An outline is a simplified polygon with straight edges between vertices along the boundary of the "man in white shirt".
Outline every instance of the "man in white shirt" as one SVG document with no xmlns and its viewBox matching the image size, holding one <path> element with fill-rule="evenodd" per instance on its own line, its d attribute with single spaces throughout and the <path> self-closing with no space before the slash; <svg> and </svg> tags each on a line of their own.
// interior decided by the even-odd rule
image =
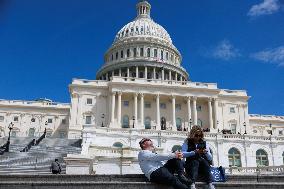
<svg viewBox="0 0 284 189">
<path fill-rule="evenodd" d="M 153 142 L 147 138 L 143 138 L 139 143 L 140 147 L 143 150 L 139 152 L 138 157 L 140 167 L 142 171 L 148 179 L 152 182 L 166 185 L 170 185 L 176 189 L 188 189 L 192 182 L 187 179 L 184 175 L 184 168 L 181 160 L 183 156 L 182 152 L 177 152 L 164 155 L 161 155 L 154 153 L 154 149 Z M 177 177 L 173 174 L 177 172 Z"/>
</svg>

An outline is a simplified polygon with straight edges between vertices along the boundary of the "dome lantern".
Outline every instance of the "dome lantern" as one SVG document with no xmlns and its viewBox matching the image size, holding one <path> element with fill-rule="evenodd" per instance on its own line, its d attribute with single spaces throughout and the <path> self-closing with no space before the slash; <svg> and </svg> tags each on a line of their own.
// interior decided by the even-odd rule
<svg viewBox="0 0 284 189">
<path fill-rule="evenodd" d="M 147 2 L 149 1 L 143 0 L 142 0 L 138 3 L 137 3 L 136 7 L 137 11 L 137 18 L 150 18 L 151 5 Z"/>
</svg>

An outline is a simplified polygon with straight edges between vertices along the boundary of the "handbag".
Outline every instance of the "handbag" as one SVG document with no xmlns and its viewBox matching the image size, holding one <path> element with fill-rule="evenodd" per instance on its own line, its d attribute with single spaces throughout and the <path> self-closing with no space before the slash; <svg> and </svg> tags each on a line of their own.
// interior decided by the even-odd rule
<svg viewBox="0 0 284 189">
<path fill-rule="evenodd" d="M 225 169 L 221 166 L 219 167 L 211 167 L 210 170 L 212 177 L 212 181 L 215 182 L 226 182 L 227 179 L 225 173 Z"/>
</svg>

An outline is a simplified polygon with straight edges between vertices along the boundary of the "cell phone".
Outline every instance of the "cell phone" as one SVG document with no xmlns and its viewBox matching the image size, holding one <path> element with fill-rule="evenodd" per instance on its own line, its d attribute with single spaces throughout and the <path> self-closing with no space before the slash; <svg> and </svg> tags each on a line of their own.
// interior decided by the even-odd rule
<svg viewBox="0 0 284 189">
<path fill-rule="evenodd" d="M 197 145 L 197 149 L 202 150 L 206 149 L 206 143 L 204 142 L 199 143 Z"/>
</svg>

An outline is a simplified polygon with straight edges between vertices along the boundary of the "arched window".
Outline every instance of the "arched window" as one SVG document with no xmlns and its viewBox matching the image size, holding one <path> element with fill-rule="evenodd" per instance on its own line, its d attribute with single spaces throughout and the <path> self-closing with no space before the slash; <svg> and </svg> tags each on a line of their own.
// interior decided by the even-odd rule
<svg viewBox="0 0 284 189">
<path fill-rule="evenodd" d="M 127 49 L 127 56 L 129 59 L 130 55 L 130 49 Z"/>
<path fill-rule="evenodd" d="M 182 147 L 179 145 L 174 145 L 172 148 L 172 152 L 181 151 Z"/>
<path fill-rule="evenodd" d="M 144 55 L 144 48 L 140 48 L 140 57 L 143 57 Z"/>
<path fill-rule="evenodd" d="M 151 56 L 150 49 L 149 47 L 147 50 L 147 57 L 150 57 Z"/>
<path fill-rule="evenodd" d="M 198 126 L 202 127 L 203 125 L 202 120 L 200 119 L 198 119 L 197 124 Z"/>
<path fill-rule="evenodd" d="M 113 145 L 113 147 L 122 148 L 123 146 L 124 145 L 120 142 L 115 142 Z"/>
<path fill-rule="evenodd" d="M 30 137 L 34 137 L 35 135 L 35 128 L 31 128 L 30 127 L 28 136 Z"/>
<path fill-rule="evenodd" d="M 154 49 L 154 57 L 157 58 L 158 54 L 157 56 L 158 52 L 157 49 Z"/>
<path fill-rule="evenodd" d="M 129 128 L 129 119 L 128 115 L 124 115 L 122 121 L 123 121 L 122 126 L 124 128 Z"/>
<path fill-rule="evenodd" d="M 137 49 L 135 47 L 133 50 L 133 57 L 136 57 L 137 55 Z"/>
<path fill-rule="evenodd" d="M 177 131 L 182 131 L 182 122 L 181 118 L 176 118 L 176 123 Z"/>
<path fill-rule="evenodd" d="M 268 160 L 268 156 L 266 152 L 264 150 L 260 149 L 256 151 L 256 162 L 257 166 L 268 166 L 269 164 Z"/>
<path fill-rule="evenodd" d="M 165 59 L 164 58 L 164 52 L 165 51 L 161 50 L 161 60 Z"/>
<path fill-rule="evenodd" d="M 234 148 L 232 148 L 228 151 L 229 167 L 241 167 L 241 155 L 238 149 Z"/>
<path fill-rule="evenodd" d="M 125 57 L 124 56 L 123 49 L 121 52 L 121 58 Z"/>
<path fill-rule="evenodd" d="M 146 117 L 145 120 L 145 129 L 151 129 L 151 118 L 150 117 Z"/>
</svg>

